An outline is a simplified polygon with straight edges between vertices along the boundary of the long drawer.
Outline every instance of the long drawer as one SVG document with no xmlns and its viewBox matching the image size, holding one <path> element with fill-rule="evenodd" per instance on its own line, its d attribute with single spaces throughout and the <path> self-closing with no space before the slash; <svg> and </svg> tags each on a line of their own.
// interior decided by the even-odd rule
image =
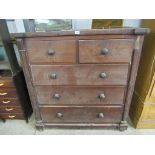
<svg viewBox="0 0 155 155">
<path fill-rule="evenodd" d="M 121 121 L 122 117 L 123 108 L 118 106 L 96 107 L 67 107 L 63 106 L 65 107 L 40 107 L 41 116 L 43 121 L 43 122 L 62 123 L 108 123 L 106 122 L 115 123 L 113 122 L 117 123 Z"/>
<path fill-rule="evenodd" d="M 56 41 L 44 40 L 28 40 L 27 43 L 27 50 L 28 56 L 30 63 L 75 63 L 76 61 L 76 41 L 74 40 L 60 40 Z"/>
<path fill-rule="evenodd" d="M 118 64 L 112 65 L 114 64 L 98 65 L 92 65 L 88 64 L 90 65 L 33 65 L 31 66 L 31 70 L 33 82 L 34 85 L 125 85 L 127 84 L 127 80 L 128 68 L 129 68 L 128 64 L 124 64 L 122 65 Z"/>
<path fill-rule="evenodd" d="M 15 89 L 7 88 L 8 89 L 3 88 L 5 89 L 0 89 L 0 99 L 7 98 L 17 98 L 17 93 Z"/>
<path fill-rule="evenodd" d="M 0 89 L 3 88 L 10 87 L 14 87 L 14 84 L 12 80 L 4 80 L 0 79 Z"/>
<path fill-rule="evenodd" d="M 20 104 L 19 100 L 17 99 L 10 98 L 6 99 L 0 99 L 0 106 L 7 106 L 5 105 L 10 106 L 19 106 Z"/>
<path fill-rule="evenodd" d="M 38 103 L 41 104 L 65 105 L 80 105 L 78 104 L 83 105 L 93 105 L 113 104 L 123 104 L 124 95 L 125 91 L 125 87 L 99 87 L 93 86 L 95 87 L 89 87 L 65 86 L 36 86 L 35 88 L 36 90 Z"/>
<path fill-rule="evenodd" d="M 107 40 L 79 40 L 79 62 L 82 63 L 130 63 L 134 45 L 134 39 L 109 39 Z"/>
<path fill-rule="evenodd" d="M 0 118 L 7 119 L 24 119 L 24 117 L 23 113 L 0 113 Z"/>
<path fill-rule="evenodd" d="M 8 112 L 15 113 L 23 113 L 22 108 L 21 110 L 21 106 L 0 106 L 0 113 L 10 113 Z"/>
</svg>

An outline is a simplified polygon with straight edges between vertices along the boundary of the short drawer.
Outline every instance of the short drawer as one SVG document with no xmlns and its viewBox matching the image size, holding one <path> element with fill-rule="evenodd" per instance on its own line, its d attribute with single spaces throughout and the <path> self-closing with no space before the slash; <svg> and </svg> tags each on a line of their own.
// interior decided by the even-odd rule
<svg viewBox="0 0 155 155">
<path fill-rule="evenodd" d="M 22 113 L 22 110 L 20 106 L 0 106 L 0 113 Z"/>
<path fill-rule="evenodd" d="M 127 63 L 131 61 L 131 58 L 133 50 L 134 44 L 134 40 L 132 39 L 110 39 L 108 40 L 80 40 L 79 43 L 79 62 L 82 63 L 112 63 L 110 62 L 118 63 L 122 62 L 123 63 Z"/>
<path fill-rule="evenodd" d="M 124 95 L 125 89 L 125 87 L 78 87 L 70 86 L 72 87 L 64 86 L 59 86 L 61 87 L 55 86 L 36 86 L 37 99 L 39 104 L 44 104 L 67 105 L 83 105 L 98 105 L 109 104 L 107 105 L 116 104 L 123 104 Z"/>
<path fill-rule="evenodd" d="M 106 64 L 108 65 L 61 65 L 32 65 L 31 68 L 32 76 L 34 85 L 126 85 L 127 83 L 127 78 L 128 68 L 129 68 L 127 64 L 121 65 L 110 65 Z"/>
<path fill-rule="evenodd" d="M 19 100 L 18 99 L 14 99 L 10 98 L 11 99 L 0 99 L 0 106 L 7 106 L 5 105 L 10 106 L 19 106 L 20 104 Z"/>
<path fill-rule="evenodd" d="M 67 107 L 63 106 L 65 107 L 40 107 L 41 116 L 43 121 L 43 122 L 62 123 L 84 123 L 103 123 L 108 122 L 113 123 L 113 122 L 117 123 L 121 121 L 122 117 L 123 108 L 121 107 L 101 107 L 103 106 L 99 107 Z"/>
<path fill-rule="evenodd" d="M 23 113 L 0 113 L 0 118 L 7 119 L 24 119 L 24 117 Z"/>
<path fill-rule="evenodd" d="M 7 88 L 9 89 L 0 89 L 0 99 L 5 98 L 17 98 L 17 94 L 15 89 Z"/>
<path fill-rule="evenodd" d="M 11 87 L 15 87 L 13 81 L 11 80 L 0 80 L 0 90 L 2 88 Z"/>
<path fill-rule="evenodd" d="M 56 41 L 32 40 L 34 41 L 30 40 L 32 41 L 27 41 L 27 48 L 28 56 L 30 63 L 75 63 L 76 61 L 76 41 L 74 40 L 62 40 Z"/>
</svg>

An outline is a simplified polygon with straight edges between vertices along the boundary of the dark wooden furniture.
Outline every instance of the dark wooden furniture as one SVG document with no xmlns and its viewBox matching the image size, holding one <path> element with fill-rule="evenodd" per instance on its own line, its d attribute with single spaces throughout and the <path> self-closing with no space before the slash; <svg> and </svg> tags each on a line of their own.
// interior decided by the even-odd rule
<svg viewBox="0 0 155 155">
<path fill-rule="evenodd" d="M 16 37 L 21 55 L 24 72 L 36 119 L 36 126 L 39 130 L 45 127 L 90 127 L 113 128 L 118 128 L 121 130 L 127 129 L 127 124 L 126 120 L 127 118 L 135 82 L 140 57 L 144 34 L 148 33 L 148 29 L 119 28 L 119 29 L 88 30 L 76 31 L 64 31 L 44 33 L 31 33 L 15 34 L 12 36 Z"/>
<path fill-rule="evenodd" d="M 7 119 L 25 119 L 28 123 L 28 119 L 32 112 L 32 108 L 31 106 L 29 97 L 24 78 L 22 70 L 18 72 L 14 75 L 13 76 L 9 70 L 1 70 L 0 73 L 0 118 L 4 120 Z"/>
<path fill-rule="evenodd" d="M 5 20 L 0 20 L 0 40 L 4 49 L 4 53 L 6 53 L 7 59 L 4 60 L 6 61 L 0 61 L 0 65 L 3 64 L 0 67 L 0 119 L 4 120 L 7 119 L 25 119 L 28 123 L 28 119 L 32 112 L 32 107 L 30 101 L 29 95 L 27 89 L 25 80 L 23 72 L 21 67 L 19 66 L 13 46 L 12 42 Z"/>
</svg>

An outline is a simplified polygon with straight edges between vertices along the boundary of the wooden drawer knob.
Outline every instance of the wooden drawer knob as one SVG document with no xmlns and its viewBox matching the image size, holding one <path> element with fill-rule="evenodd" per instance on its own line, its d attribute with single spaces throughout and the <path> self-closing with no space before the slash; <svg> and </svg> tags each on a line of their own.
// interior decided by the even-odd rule
<svg viewBox="0 0 155 155">
<path fill-rule="evenodd" d="M 107 74 L 103 72 L 101 73 L 100 74 L 100 78 L 104 78 L 103 79 L 107 77 Z"/>
<path fill-rule="evenodd" d="M 99 96 L 99 99 L 105 99 L 106 97 L 104 93 L 100 93 L 102 94 L 99 94 L 98 98 Z"/>
<path fill-rule="evenodd" d="M 61 95 L 57 93 L 56 92 L 53 96 L 53 98 L 58 99 L 62 98 L 61 97 Z"/>
<path fill-rule="evenodd" d="M 57 74 L 53 73 L 52 73 L 49 75 L 50 79 L 56 79 L 57 78 Z"/>
<path fill-rule="evenodd" d="M 106 48 L 102 48 L 101 51 L 101 55 L 107 55 L 109 52 L 110 51 Z"/>
<path fill-rule="evenodd" d="M 63 114 L 59 112 L 55 115 L 59 118 L 62 118 L 63 116 Z"/>
<path fill-rule="evenodd" d="M 104 114 L 103 113 L 99 113 L 98 116 L 100 118 L 104 118 Z"/>
<path fill-rule="evenodd" d="M 47 52 L 49 56 L 53 56 L 55 53 L 56 52 L 52 49 L 49 49 L 51 50 L 47 50 L 49 51 Z"/>
</svg>

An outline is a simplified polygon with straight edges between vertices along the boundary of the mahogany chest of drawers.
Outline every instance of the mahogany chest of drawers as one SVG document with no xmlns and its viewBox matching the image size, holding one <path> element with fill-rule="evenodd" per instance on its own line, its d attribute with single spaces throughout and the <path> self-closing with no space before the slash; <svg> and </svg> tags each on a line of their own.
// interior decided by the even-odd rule
<svg viewBox="0 0 155 155">
<path fill-rule="evenodd" d="M 124 130 L 127 128 L 127 124 L 126 120 L 127 118 L 135 82 L 141 51 L 144 36 L 148 31 L 148 29 L 118 28 L 116 29 L 90 30 L 74 31 L 64 31 L 44 33 L 29 33 L 15 34 L 14 37 L 16 37 L 19 49 L 21 54 L 23 67 L 34 112 L 35 112 L 36 126 L 39 130 L 45 127 L 90 127 L 113 128 Z"/>
</svg>

